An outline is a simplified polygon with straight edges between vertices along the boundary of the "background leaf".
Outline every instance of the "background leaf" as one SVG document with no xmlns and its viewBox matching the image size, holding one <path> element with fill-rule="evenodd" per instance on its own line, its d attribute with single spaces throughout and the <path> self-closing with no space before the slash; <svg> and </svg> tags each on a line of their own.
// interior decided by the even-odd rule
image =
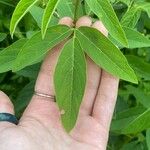
<svg viewBox="0 0 150 150">
<path fill-rule="evenodd" d="M 147 12 L 147 13 L 150 18 L 150 3 L 148 2 L 140 2 L 136 4 L 144 11 Z"/>
<path fill-rule="evenodd" d="M 11 2 L 10 4 L 10 0 L 0 0 L 0 3 L 11 7 L 15 7 Z"/>
<path fill-rule="evenodd" d="M 150 122 L 147 121 L 150 120 L 150 109 L 149 109 L 147 110 L 143 113 L 138 116 L 127 125 L 122 131 L 122 133 L 126 134 L 130 134 L 133 133 L 131 134 L 135 133 L 134 134 L 142 131 L 146 129 L 150 128 Z"/>
<path fill-rule="evenodd" d="M 32 7 L 29 11 L 30 13 L 33 17 L 37 24 L 40 29 L 41 27 L 42 17 L 44 12 L 45 11 L 41 8 L 37 6 L 32 6 Z"/>
<path fill-rule="evenodd" d="M 150 47 L 150 40 L 139 32 L 138 32 L 134 30 L 126 27 L 123 27 L 127 37 L 129 45 L 129 48 L 133 48 L 146 47 Z"/>
<path fill-rule="evenodd" d="M 44 9 L 43 9 L 40 7 L 36 6 L 32 6 L 32 7 L 29 11 L 32 16 L 36 22 L 39 28 L 41 28 L 43 13 L 44 15 Z M 53 15 L 48 26 L 49 27 L 56 25 L 58 22 L 58 18 L 54 17 L 54 15 Z"/>
<path fill-rule="evenodd" d="M 59 109 L 65 113 L 61 115 L 62 121 L 62 122 L 65 128 L 68 132 L 73 128 L 76 122 L 79 110 L 80 105 L 84 94 L 84 92 L 86 81 L 86 68 L 85 57 L 83 52 L 80 46 L 80 44 L 76 38 L 73 38 L 66 43 L 60 55 L 57 66 L 56 67 L 54 78 L 55 87 L 56 95 L 56 99 L 59 106 Z"/>
<path fill-rule="evenodd" d="M 133 95 L 137 100 L 137 102 L 139 102 L 146 108 L 150 108 L 150 99 L 149 101 L 150 97 L 150 94 L 145 91 L 141 88 L 134 87 L 130 85 L 126 85 L 128 86 L 125 86 L 127 91 L 128 91 L 128 93 Z"/>
<path fill-rule="evenodd" d="M 6 38 L 7 34 L 3 33 L 0 33 L 0 42 L 1 42 Z"/>
<path fill-rule="evenodd" d="M 136 134 L 144 130 L 149 128 L 150 127 L 150 123 L 146 121 L 149 120 L 150 116 L 150 110 L 148 109 L 145 111 L 143 111 L 140 107 L 140 111 L 139 112 L 134 110 L 133 108 L 134 112 L 135 113 L 131 113 L 131 111 L 129 110 L 130 113 L 127 114 L 130 115 L 123 118 L 117 118 L 113 120 L 112 124 L 111 129 L 113 132 L 117 132 L 123 134 Z M 142 111 L 144 112 L 141 112 Z"/>
<path fill-rule="evenodd" d="M 150 80 L 150 64 L 144 61 L 143 59 L 133 55 L 126 55 L 126 57 L 129 63 L 135 71 L 137 75 L 138 76 L 145 79 L 146 80 Z"/>
<path fill-rule="evenodd" d="M 60 1 L 57 7 L 58 15 L 59 13 L 60 18 L 64 17 L 69 16 L 73 18 L 74 14 L 73 9 L 72 0 L 60 0 Z"/>
<path fill-rule="evenodd" d="M 122 18 L 121 21 L 122 26 L 131 27 L 129 28 L 134 28 L 136 25 L 140 17 L 141 13 L 141 11 L 142 11 L 140 7 L 139 8 L 137 4 L 136 6 L 130 7 L 129 8 Z"/>
<path fill-rule="evenodd" d="M 17 25 L 22 18 L 29 10 L 38 0 L 20 0 L 20 1 L 15 9 L 15 10 L 12 16 L 10 26 L 10 31 L 12 38 L 13 36 L 13 34 Z"/>
<path fill-rule="evenodd" d="M 99 18 L 104 24 L 113 38 L 114 38 L 124 46 L 127 47 L 128 45 L 128 43 L 124 32 L 114 11 L 109 1 L 110 0 L 86 0 L 87 3 L 91 9 Z"/>
<path fill-rule="evenodd" d="M 56 8 L 60 0 L 49 0 L 49 1 L 46 7 L 43 15 L 42 24 L 42 28 L 41 29 L 42 33 L 42 37 L 44 38 L 46 33 L 46 31 L 48 27 L 48 25 Z"/>
<path fill-rule="evenodd" d="M 76 31 L 76 35 L 80 42 L 82 47 L 91 59 L 98 65 L 113 75 L 125 80 L 130 81 L 134 83 L 137 83 L 137 79 L 134 73 L 134 72 L 129 65 L 126 59 L 117 47 L 106 38 L 102 33 L 97 30 L 93 28 L 87 27 L 81 27 L 77 30 Z"/>
<path fill-rule="evenodd" d="M 0 73 L 8 71 L 12 69 L 14 63 L 17 56 L 19 52 L 23 46 L 27 41 L 27 39 L 21 39 L 14 43 L 10 46 L 6 48 L 1 51 L 0 52 Z"/>
</svg>

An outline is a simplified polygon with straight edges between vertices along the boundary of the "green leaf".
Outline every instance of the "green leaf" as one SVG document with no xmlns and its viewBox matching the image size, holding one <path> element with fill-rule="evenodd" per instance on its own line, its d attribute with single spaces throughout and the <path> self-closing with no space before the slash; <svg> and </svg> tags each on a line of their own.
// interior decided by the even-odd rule
<svg viewBox="0 0 150 150">
<path fill-rule="evenodd" d="M 148 2 L 140 2 L 136 4 L 144 11 L 147 12 L 147 13 L 150 18 L 150 3 Z"/>
<path fill-rule="evenodd" d="M 5 72 L 11 70 L 17 56 L 19 52 L 23 46 L 27 41 L 27 39 L 22 39 L 20 40 L 19 40 L 8 47 L 1 51 L 0 52 L 0 73 Z"/>
<path fill-rule="evenodd" d="M 5 0 L 0 0 L 0 3 L 6 5 L 10 7 L 15 7 L 12 3 L 11 1 L 10 3 L 10 0 L 5 1 L 7 0 L 3 1 Z"/>
<path fill-rule="evenodd" d="M 12 38 L 17 25 L 19 22 L 23 17 L 29 10 L 38 0 L 20 0 L 20 1 L 16 7 L 11 19 L 10 27 L 10 31 Z"/>
<path fill-rule="evenodd" d="M 64 17 L 69 16 L 73 18 L 74 14 L 73 13 L 73 5 L 72 0 L 61 0 L 58 5 L 57 10 L 60 17 L 60 18 Z"/>
<path fill-rule="evenodd" d="M 135 71 L 137 75 L 138 76 L 145 79 L 146 80 L 150 80 L 150 64 L 146 62 L 141 58 L 137 57 L 139 56 L 130 55 L 126 55 L 126 57 L 129 63 Z"/>
<path fill-rule="evenodd" d="M 116 114 L 115 117 L 112 122 L 111 127 L 111 131 L 119 133 L 121 133 L 122 130 L 133 120 L 138 116 L 143 113 L 144 113 L 146 109 L 145 109 L 142 107 L 137 107 L 133 108 L 129 108 L 122 111 Z"/>
<path fill-rule="evenodd" d="M 116 118 L 117 120 L 132 117 L 130 116 L 135 116 L 140 114 L 144 112 L 144 111 L 147 109 L 142 106 L 137 106 L 139 107 L 134 107 L 123 110 L 121 112 L 117 113 Z"/>
<path fill-rule="evenodd" d="M 128 6 L 133 2 L 130 0 L 116 0 L 116 2 L 122 2 Z"/>
<path fill-rule="evenodd" d="M 42 63 L 39 63 L 32 65 L 25 68 L 15 73 L 21 76 L 27 77 L 32 79 L 36 79 L 40 70 L 41 64 Z"/>
<path fill-rule="evenodd" d="M 129 48 L 135 48 L 146 47 L 150 47 L 150 40 L 139 32 L 136 31 L 132 29 L 125 27 L 123 27 L 127 37 L 129 45 Z"/>
<path fill-rule="evenodd" d="M 122 26 L 131 27 L 129 28 L 134 28 L 136 25 L 141 15 L 141 8 L 140 8 L 136 5 L 137 6 L 130 7 L 124 15 L 121 20 L 121 21 Z"/>
<path fill-rule="evenodd" d="M 150 121 L 147 120 L 150 120 L 150 109 L 147 110 L 143 113 L 138 116 L 131 121 L 122 131 L 123 134 L 134 134 L 142 131 L 146 129 L 150 128 Z"/>
<path fill-rule="evenodd" d="M 19 53 L 14 66 L 13 69 L 15 72 L 20 70 L 25 67 L 36 63 L 40 61 L 42 61 L 41 60 L 49 50 L 62 41 L 66 38 L 70 36 L 72 32 L 72 31 L 69 27 L 62 25 L 55 25 L 57 26 L 50 27 L 48 30 L 44 40 L 42 40 L 41 33 L 39 32 L 32 37 L 23 47 Z"/>
<path fill-rule="evenodd" d="M 131 120 L 133 120 L 138 116 L 131 116 L 126 118 L 115 120 L 113 120 L 111 126 L 111 131 L 116 133 L 120 133 L 121 134 L 123 129 L 129 124 L 131 124 L 129 123 L 133 121 Z"/>
<path fill-rule="evenodd" d="M 43 13 L 44 15 L 44 9 L 41 8 L 37 6 L 33 6 L 30 10 L 30 13 L 36 22 L 39 28 L 41 28 Z M 49 27 L 56 25 L 58 22 L 58 18 L 57 18 L 53 16 L 52 17 L 48 26 Z"/>
<path fill-rule="evenodd" d="M 149 128 L 146 132 L 146 140 L 148 148 L 148 150 L 150 150 L 150 130 Z"/>
<path fill-rule="evenodd" d="M 33 6 L 29 11 L 32 16 L 36 22 L 39 28 L 40 27 L 41 28 L 42 17 L 44 12 L 45 11 L 41 8 L 36 6 Z"/>
<path fill-rule="evenodd" d="M 125 134 L 136 133 L 142 131 L 141 127 L 144 128 L 145 128 L 144 126 L 148 123 L 144 122 L 139 125 L 137 124 L 133 124 L 137 121 L 143 118 L 143 120 L 145 116 L 144 115 L 146 111 L 147 113 L 147 109 L 144 109 L 146 108 L 140 106 L 140 107 L 129 108 L 129 109 L 123 111 L 118 113 L 116 117 L 112 122 L 111 127 L 111 131 L 114 132 L 121 133 Z M 135 128 L 135 132 L 133 127 L 132 130 L 130 133 L 127 132 L 127 133 L 123 130 L 125 130 L 131 125 L 137 125 L 137 128 Z M 138 131 L 139 130 L 141 131 Z"/>
<path fill-rule="evenodd" d="M 76 122 L 79 110 L 79 109 L 84 93 L 86 81 L 86 66 L 84 53 L 81 47 L 80 48 L 80 44 L 76 38 L 73 38 L 66 43 L 60 55 L 57 66 L 56 67 L 54 78 L 56 97 L 57 102 L 61 111 L 64 111 L 64 113 L 61 117 L 64 128 L 69 132 L 74 126 Z"/>
<path fill-rule="evenodd" d="M 138 141 L 134 141 L 129 143 L 128 143 L 123 146 L 120 150 L 145 150 L 147 149 L 144 149 L 142 143 L 141 143 Z"/>
<path fill-rule="evenodd" d="M 82 47 L 88 55 L 94 62 L 105 70 L 113 75 L 118 77 L 124 80 L 129 81 L 135 83 L 137 83 L 137 79 L 135 74 L 131 67 L 129 65 L 125 57 L 115 45 L 105 37 L 102 33 L 97 30 L 93 28 L 87 27 L 80 27 L 80 28 L 76 30 L 76 35 L 80 42 Z"/>
<path fill-rule="evenodd" d="M 87 3 L 91 9 L 102 21 L 108 30 L 111 36 L 114 38 L 123 45 L 123 46 L 128 47 L 128 43 L 124 32 L 115 13 L 109 1 L 110 0 L 86 0 Z"/>
<path fill-rule="evenodd" d="M 0 42 L 2 42 L 7 36 L 8 35 L 4 33 L 0 33 Z"/>
<path fill-rule="evenodd" d="M 41 29 L 43 39 L 44 38 L 48 27 L 49 23 L 56 8 L 60 0 L 49 0 L 49 1 L 44 12 L 42 22 L 42 28 Z"/>
<path fill-rule="evenodd" d="M 137 102 L 139 102 L 146 108 L 150 108 L 150 99 L 149 101 L 150 97 L 150 93 L 149 95 L 148 92 L 146 92 L 142 89 L 139 87 L 138 88 L 130 85 L 127 85 L 125 86 L 128 93 L 134 95 L 135 99 L 136 97 Z"/>
</svg>

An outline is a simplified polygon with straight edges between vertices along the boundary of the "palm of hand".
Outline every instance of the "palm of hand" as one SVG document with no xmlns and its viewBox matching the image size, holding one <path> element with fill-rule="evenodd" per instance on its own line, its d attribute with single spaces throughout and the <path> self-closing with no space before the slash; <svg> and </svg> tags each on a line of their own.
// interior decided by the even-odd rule
<svg viewBox="0 0 150 150">
<path fill-rule="evenodd" d="M 47 150 L 52 149 L 57 150 L 77 150 L 75 149 L 82 150 L 100 150 L 98 149 L 104 150 L 106 145 L 107 139 L 105 139 L 107 134 L 105 131 L 95 119 L 91 117 L 84 117 L 79 121 L 78 125 L 70 135 L 66 134 L 62 129 L 58 130 L 52 127 L 48 129 L 39 121 L 34 119 L 29 118 L 24 122 L 17 128 L 15 126 L 4 130 L 1 132 L 0 139 L 1 150 L 9 150 L 14 148 L 16 150 Z M 91 127 L 90 129 L 88 128 Z"/>
<path fill-rule="evenodd" d="M 74 129 L 68 134 L 64 130 L 61 124 L 60 118 L 62 114 L 60 112 L 58 108 L 56 103 L 47 98 L 41 97 L 34 95 L 30 103 L 23 114 L 18 125 L 17 126 L 6 122 L 0 122 L 0 150 L 8 150 L 12 149 L 19 150 L 60 150 L 101 150 L 105 150 L 106 148 L 108 138 L 109 128 L 114 108 L 116 98 L 117 94 L 118 83 L 118 79 L 113 77 L 101 69 L 93 63 L 91 59 L 87 57 L 87 83 L 84 97 L 81 106 L 77 123 Z M 54 48 L 53 52 L 48 55 L 45 60 L 42 66 L 35 86 L 35 90 L 44 93 L 51 95 L 55 95 L 53 84 L 53 75 L 54 71 L 60 51 L 63 45 L 63 43 Z M 78 27 L 82 25 L 87 26 L 91 26 L 101 31 L 107 36 L 107 32 L 103 25 L 100 21 L 95 22 L 92 26 L 92 20 L 88 17 L 83 17 L 78 20 L 76 26 Z M 0 92 L 0 99 L 4 100 L 0 102 L 3 109 L 0 108 L 0 112 L 7 112 L 13 114 L 14 112 L 13 107 L 8 97 L 4 93 Z M 72 24 L 72 20 L 68 18 L 63 18 L 60 22 L 61 24 L 65 24 L 70 26 Z"/>
</svg>

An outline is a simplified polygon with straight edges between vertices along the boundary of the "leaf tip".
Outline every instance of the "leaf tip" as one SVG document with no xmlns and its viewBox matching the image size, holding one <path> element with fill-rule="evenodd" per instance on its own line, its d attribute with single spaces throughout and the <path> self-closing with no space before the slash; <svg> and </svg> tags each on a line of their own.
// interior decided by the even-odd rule
<svg viewBox="0 0 150 150">
<path fill-rule="evenodd" d="M 11 33 L 10 34 L 12 39 L 13 39 L 13 35 L 15 34 Z"/>
<path fill-rule="evenodd" d="M 42 37 L 42 41 L 45 37 L 46 32 L 45 31 L 42 27 L 41 31 Z"/>
<path fill-rule="evenodd" d="M 138 84 L 138 79 L 134 71 L 133 71 L 131 80 L 129 81 L 135 84 Z"/>
</svg>

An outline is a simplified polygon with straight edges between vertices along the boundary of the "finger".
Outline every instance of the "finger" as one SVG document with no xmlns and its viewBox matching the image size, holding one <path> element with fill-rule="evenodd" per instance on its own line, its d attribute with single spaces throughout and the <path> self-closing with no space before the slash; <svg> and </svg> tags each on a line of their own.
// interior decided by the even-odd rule
<svg viewBox="0 0 150 150">
<path fill-rule="evenodd" d="M 76 23 L 76 28 L 78 28 L 82 26 L 89 26 L 89 28 L 92 24 L 92 19 L 88 16 L 82 16 L 81 19 L 80 17 Z"/>
<path fill-rule="evenodd" d="M 104 25 L 101 21 L 96 21 L 92 26 L 92 27 L 97 29 L 98 30 L 106 36 L 108 36 L 108 31 Z"/>
<path fill-rule="evenodd" d="M 34 95 L 30 103 L 25 111 L 21 120 L 21 123 L 24 123 L 32 118 L 36 118 L 39 121 L 43 123 L 46 127 L 52 126 L 56 128 L 60 128 L 61 125 L 60 124 L 59 120 L 60 114 L 57 106 L 55 102 L 53 102 L 50 98 L 46 98 L 35 95 Z M 41 67 L 35 86 L 35 91 L 39 91 L 38 92 L 50 95 L 55 95 L 53 80 L 54 71 L 55 69 L 59 54 L 64 44 L 65 43 L 62 43 L 53 48 L 52 52 L 49 53 L 46 57 Z M 69 18 L 67 20 L 66 16 L 65 18 L 62 18 L 59 23 L 61 24 L 65 24 L 66 25 L 71 26 L 73 21 Z"/>
<path fill-rule="evenodd" d="M 94 101 L 96 96 L 100 80 L 101 72 L 100 68 L 96 65 L 94 63 L 87 55 L 87 81 L 84 95 L 82 103 L 81 102 L 80 112 L 79 116 L 86 116 L 91 115 Z"/>
<path fill-rule="evenodd" d="M 65 25 L 66 25 L 70 27 L 74 26 L 72 18 L 68 17 L 62 17 L 64 18 L 60 19 L 58 24 Z"/>
<path fill-rule="evenodd" d="M 114 108 L 116 101 L 117 91 L 118 87 L 119 79 L 116 78 L 112 76 L 103 70 L 102 72 L 101 81 L 100 83 L 98 92 L 93 109 L 93 117 L 97 119 L 103 127 L 105 127 L 107 130 L 108 132 L 110 124 L 113 113 Z M 108 32 L 107 30 L 101 21 L 96 21 L 93 25 L 93 27 L 97 29 L 106 36 L 108 36 Z"/>
<path fill-rule="evenodd" d="M 12 103 L 7 95 L 1 91 L 0 92 L 0 113 L 8 113 L 14 115 L 14 107 Z M 0 122 L 0 132 L 6 128 L 14 126 L 15 126 L 17 125 L 7 122 Z"/>
<path fill-rule="evenodd" d="M 93 104 L 93 102 L 95 98 L 97 91 L 99 83 L 100 77 L 100 70 L 98 66 L 94 64 L 94 63 L 88 56 L 87 59 L 87 82 L 85 92 L 83 99 L 83 101 L 80 108 L 80 112 L 79 116 L 90 115 L 92 110 Z M 76 27 L 85 26 L 91 26 L 92 24 L 92 20 L 91 18 L 87 16 L 84 16 L 80 18 L 79 19 L 76 23 Z"/>
<path fill-rule="evenodd" d="M 93 114 L 92 114 L 95 119 L 98 120 L 98 121 L 108 132 L 110 124 L 113 113 L 114 108 L 116 101 L 118 87 L 119 79 L 116 78 L 112 76 L 103 70 L 102 72 L 101 81 L 99 87 L 99 88 L 95 102 L 93 109 Z M 96 21 L 93 25 L 93 27 L 97 29 L 106 36 L 108 36 L 108 32 L 107 30 L 101 21 Z"/>
<path fill-rule="evenodd" d="M 106 131 L 109 131 L 109 129 L 113 113 L 116 102 L 118 89 L 119 79 L 115 77 L 114 77 L 108 73 L 104 71 L 102 71 L 102 76 L 100 85 L 99 89 L 94 106 L 93 111 L 93 112 L 92 116 L 103 126 Z"/>
</svg>

